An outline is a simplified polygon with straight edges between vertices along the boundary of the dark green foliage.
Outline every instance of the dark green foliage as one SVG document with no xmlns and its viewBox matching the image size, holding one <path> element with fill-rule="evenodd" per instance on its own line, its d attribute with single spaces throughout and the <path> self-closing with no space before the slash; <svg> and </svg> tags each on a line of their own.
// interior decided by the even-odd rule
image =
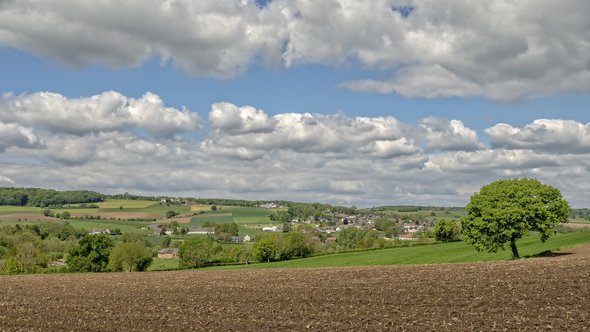
<svg viewBox="0 0 590 332">
<path fill-rule="evenodd" d="M 437 223 L 434 230 L 434 236 L 437 241 L 446 242 L 450 242 L 459 241 L 461 233 L 460 226 L 458 221 L 452 221 L 444 219 L 440 219 Z"/>
<path fill-rule="evenodd" d="M 179 263 L 180 267 L 198 267 L 205 266 L 211 263 L 215 255 L 223 249 L 213 238 L 209 237 L 202 238 L 202 237 L 195 238 L 191 238 L 183 242 L 179 249 L 180 262 Z"/>
<path fill-rule="evenodd" d="M 108 263 L 113 244 L 109 237 L 105 235 L 87 235 L 79 241 L 78 245 L 70 250 L 67 262 L 68 270 L 74 272 L 102 272 L 108 270 Z"/>
<path fill-rule="evenodd" d="M 177 212 L 173 210 L 168 210 L 166 213 L 166 218 L 168 219 L 173 217 L 179 214 L 177 213 L 179 212 Z"/>
<path fill-rule="evenodd" d="M 473 195 L 466 208 L 468 216 L 462 221 L 462 233 L 465 241 L 471 244 L 479 251 L 486 250 L 494 253 L 499 249 L 504 249 L 505 243 L 510 242 L 513 258 L 519 258 L 516 241 L 531 230 L 538 232 L 542 242 L 549 238 L 558 224 L 568 220 L 569 206 L 559 190 L 534 179 L 523 178 L 510 180 L 498 180 L 481 188 L 480 192 Z"/>
<path fill-rule="evenodd" d="M 36 188 L 10 188 L 2 187 L 0 190 L 0 205 L 31 206 L 41 207 L 54 206 L 60 206 L 65 204 L 86 203 L 99 202 L 104 200 L 105 196 L 99 193 L 84 190 L 80 191 L 60 191 Z"/>
</svg>

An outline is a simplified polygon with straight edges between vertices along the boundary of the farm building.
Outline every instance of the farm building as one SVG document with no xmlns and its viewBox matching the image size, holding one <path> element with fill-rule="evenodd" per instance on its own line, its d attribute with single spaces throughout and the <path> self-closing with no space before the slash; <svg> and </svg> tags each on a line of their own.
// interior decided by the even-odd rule
<svg viewBox="0 0 590 332">
<path fill-rule="evenodd" d="M 246 235 L 242 236 L 231 236 L 230 239 L 231 242 L 239 243 L 248 242 L 251 240 L 250 236 Z"/>
<path fill-rule="evenodd" d="M 204 235 L 211 235 L 215 234 L 215 231 L 213 227 L 190 227 L 187 234 L 192 235 L 197 235 L 195 234 Z"/>
<path fill-rule="evenodd" d="M 178 249 L 176 248 L 164 248 L 158 251 L 158 258 L 167 259 L 174 259 L 178 257 Z"/>
</svg>

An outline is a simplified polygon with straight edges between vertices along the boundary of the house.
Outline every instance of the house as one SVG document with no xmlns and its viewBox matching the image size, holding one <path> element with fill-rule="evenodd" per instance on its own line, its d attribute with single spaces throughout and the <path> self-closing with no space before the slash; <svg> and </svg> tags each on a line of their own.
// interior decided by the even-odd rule
<svg viewBox="0 0 590 332">
<path fill-rule="evenodd" d="M 214 227 L 190 227 L 187 233 L 187 234 L 192 235 L 213 235 L 215 234 L 215 230 Z"/>
<path fill-rule="evenodd" d="M 89 231 L 88 234 L 93 235 L 98 235 L 102 234 L 102 231 L 99 229 L 93 229 Z"/>
<path fill-rule="evenodd" d="M 278 228 L 276 227 L 278 226 L 274 226 L 272 227 L 264 227 L 263 226 L 262 231 L 267 232 L 276 232 Z"/>
<path fill-rule="evenodd" d="M 247 235 L 243 235 L 245 236 L 232 236 L 230 237 L 230 241 L 232 242 L 239 243 L 248 242 L 252 239 Z"/>
<path fill-rule="evenodd" d="M 402 236 L 398 236 L 397 239 L 403 241 L 414 241 L 418 239 L 414 236 L 408 235 L 400 235 Z"/>
<path fill-rule="evenodd" d="M 153 229 L 153 235 L 160 236 L 165 234 L 165 229 L 161 227 L 158 227 Z"/>
<path fill-rule="evenodd" d="M 163 259 L 174 259 L 178 257 L 178 249 L 176 248 L 164 248 L 158 251 L 158 256 L 156 257 Z"/>
</svg>

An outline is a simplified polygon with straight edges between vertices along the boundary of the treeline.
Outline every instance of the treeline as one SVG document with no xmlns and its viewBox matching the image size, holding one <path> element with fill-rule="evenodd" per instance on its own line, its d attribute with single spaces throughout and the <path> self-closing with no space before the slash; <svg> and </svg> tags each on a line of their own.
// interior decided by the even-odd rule
<svg viewBox="0 0 590 332">
<path fill-rule="evenodd" d="M 579 218 L 583 219 L 588 220 L 590 221 L 590 209 L 586 208 L 581 208 L 583 209 L 571 209 L 570 212 L 570 218 L 574 219 Z"/>
<path fill-rule="evenodd" d="M 424 241 L 412 241 L 388 240 L 381 237 L 379 232 L 372 230 L 363 230 L 352 227 L 346 228 L 335 237 L 328 237 L 324 234 L 316 234 L 312 228 L 303 227 L 296 231 L 285 233 L 269 233 L 259 237 L 254 244 L 223 246 L 214 237 L 193 237 L 183 241 L 179 249 L 179 268 L 192 268 L 223 264 L 245 264 L 256 262 L 262 263 L 287 260 L 312 256 L 353 251 L 419 245 L 432 242 Z"/>
<path fill-rule="evenodd" d="M 0 274 L 56 273 L 73 272 L 141 271 L 145 271 L 153 261 L 154 252 L 152 243 L 140 234 L 126 233 L 116 237 L 104 235 L 89 235 L 86 230 L 74 227 L 67 223 L 46 223 L 39 225 L 7 225 L 0 227 Z"/>
<path fill-rule="evenodd" d="M 395 211 L 403 213 L 411 212 L 432 211 L 436 210 L 437 211 L 460 211 L 464 210 L 464 207 L 445 207 L 425 206 L 403 205 L 393 205 L 391 206 L 384 206 L 374 207 L 370 210 L 377 211 Z"/>
<path fill-rule="evenodd" d="M 46 272 L 52 270 L 51 262 L 65 258 L 64 253 L 76 246 L 78 240 L 86 235 L 87 231 L 72 226 L 67 223 L 45 223 L 40 225 L 7 225 L 0 227 L 0 274 L 5 273 L 10 274 Z"/>
<path fill-rule="evenodd" d="M 14 188 L 0 187 L 0 205 L 27 206 L 43 207 L 56 206 L 61 206 L 66 204 L 89 203 L 100 202 L 104 200 L 105 195 L 96 192 L 84 190 L 74 191 L 58 191 L 49 189 L 33 188 Z"/>
</svg>

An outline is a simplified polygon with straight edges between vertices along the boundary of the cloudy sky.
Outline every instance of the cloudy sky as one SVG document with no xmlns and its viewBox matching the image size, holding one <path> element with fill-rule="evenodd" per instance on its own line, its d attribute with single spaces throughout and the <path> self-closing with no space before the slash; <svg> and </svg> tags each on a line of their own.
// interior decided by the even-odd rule
<svg viewBox="0 0 590 332">
<path fill-rule="evenodd" d="M 533 177 L 559 188 L 574 207 L 590 207 L 590 2 L 586 0 L 543 1 L 397 0 L 290 0 L 128 0 L 124 1 L 58 0 L 0 0 L 0 186 L 30 186 L 61 189 L 90 189 L 105 193 L 168 194 L 182 196 L 311 201 L 362 206 L 405 204 L 462 206 L 483 185 L 500 178 Z"/>
</svg>

